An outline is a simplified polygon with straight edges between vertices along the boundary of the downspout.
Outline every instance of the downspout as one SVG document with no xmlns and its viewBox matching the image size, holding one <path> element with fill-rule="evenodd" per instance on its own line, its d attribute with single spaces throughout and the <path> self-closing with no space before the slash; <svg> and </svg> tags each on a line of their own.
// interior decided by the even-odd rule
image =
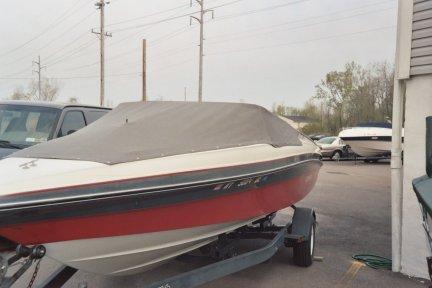
<svg viewBox="0 0 432 288">
<path fill-rule="evenodd" d="M 402 254 L 402 230 L 403 208 L 403 176 L 402 153 L 402 140 L 403 118 L 405 90 L 405 81 L 410 78 L 411 51 L 412 33 L 412 21 L 414 0 L 399 0 L 398 4 L 397 39 L 395 63 L 395 74 L 393 100 L 392 133 L 391 178 L 391 190 L 392 236 L 392 270 L 395 272 L 400 272 L 402 268 L 401 262 Z"/>
<path fill-rule="evenodd" d="M 402 224 L 403 181 L 402 156 L 402 136 L 404 91 L 404 80 L 397 80 L 395 76 L 393 102 L 392 131 L 391 172 L 391 204 L 392 222 L 392 268 L 393 272 L 400 272 L 401 270 Z"/>
</svg>

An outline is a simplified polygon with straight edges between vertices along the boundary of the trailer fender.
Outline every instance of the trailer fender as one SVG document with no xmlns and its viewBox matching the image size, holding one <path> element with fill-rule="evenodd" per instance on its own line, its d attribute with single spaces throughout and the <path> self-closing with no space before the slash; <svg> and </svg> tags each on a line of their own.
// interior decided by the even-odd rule
<svg viewBox="0 0 432 288">
<path fill-rule="evenodd" d="M 291 234 L 296 235 L 303 236 L 306 241 L 310 240 L 310 236 L 311 226 L 315 224 L 316 220 L 316 218 L 314 209 L 309 208 L 297 207 L 296 206 L 292 221 L 291 230 Z"/>
</svg>

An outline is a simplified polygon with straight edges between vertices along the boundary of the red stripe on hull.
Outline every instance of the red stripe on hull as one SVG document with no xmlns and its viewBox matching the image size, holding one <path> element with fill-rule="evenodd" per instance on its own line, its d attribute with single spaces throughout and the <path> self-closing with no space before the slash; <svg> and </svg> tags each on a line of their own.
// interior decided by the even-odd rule
<svg viewBox="0 0 432 288">
<path fill-rule="evenodd" d="M 271 213 L 289 206 L 303 199 L 313 187 L 316 181 L 320 165 L 312 165 L 308 171 L 289 180 L 241 192 L 209 199 L 183 203 L 131 212 L 101 215 L 68 219 L 60 219 L 40 222 L 19 224 L 0 228 L 0 235 L 21 244 L 28 245 L 74 240 L 137 234 L 185 228 L 250 219 Z"/>
</svg>

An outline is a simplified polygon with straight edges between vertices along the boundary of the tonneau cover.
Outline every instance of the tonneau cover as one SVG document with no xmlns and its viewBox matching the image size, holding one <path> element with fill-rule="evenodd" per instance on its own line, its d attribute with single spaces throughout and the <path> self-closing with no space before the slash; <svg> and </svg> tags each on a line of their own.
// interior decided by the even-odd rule
<svg viewBox="0 0 432 288">
<path fill-rule="evenodd" d="M 68 136 L 37 145 L 15 153 L 10 157 L 80 160 L 114 164 L 181 154 L 257 144 L 269 144 L 276 147 L 301 145 L 298 136 L 298 132 L 288 124 L 260 106 L 248 104 L 226 103 L 157 102 L 133 102 L 122 104 L 94 123 Z"/>
<path fill-rule="evenodd" d="M 417 196 L 418 200 L 428 214 L 432 217 L 432 179 L 430 178 L 426 175 L 423 176 L 418 178 L 417 178 L 412 181 L 414 190 Z"/>
</svg>

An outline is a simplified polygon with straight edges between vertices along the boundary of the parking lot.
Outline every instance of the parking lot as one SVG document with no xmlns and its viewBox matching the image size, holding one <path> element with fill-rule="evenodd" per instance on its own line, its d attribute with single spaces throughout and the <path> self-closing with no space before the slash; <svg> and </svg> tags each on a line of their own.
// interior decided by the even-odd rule
<svg viewBox="0 0 432 288">
<path fill-rule="evenodd" d="M 316 248 L 316 256 L 323 257 L 322 261 L 316 262 L 309 268 L 300 268 L 293 265 L 290 250 L 282 249 L 271 260 L 259 265 L 208 284 L 203 287 L 345 287 L 428 287 L 427 283 L 423 280 L 411 278 L 388 271 L 372 269 L 352 260 L 351 256 L 355 254 L 368 253 L 391 257 L 390 196 L 390 163 L 366 164 L 362 162 L 333 162 L 325 161 L 317 185 L 312 193 L 298 205 L 316 208 L 319 223 Z M 148 273 L 127 277 L 110 278 L 79 272 L 64 287 L 143 287 L 146 283 L 200 266 L 209 260 L 191 257 L 174 261 Z M 36 283 L 48 275 L 58 265 L 52 261 L 44 259 L 40 268 Z M 28 283 L 31 272 L 27 277 L 17 284 L 16 287 L 23 287 Z M 262 244 L 255 242 L 245 244 L 248 248 Z M 282 211 L 278 216 L 284 219 L 286 211 Z"/>
</svg>

